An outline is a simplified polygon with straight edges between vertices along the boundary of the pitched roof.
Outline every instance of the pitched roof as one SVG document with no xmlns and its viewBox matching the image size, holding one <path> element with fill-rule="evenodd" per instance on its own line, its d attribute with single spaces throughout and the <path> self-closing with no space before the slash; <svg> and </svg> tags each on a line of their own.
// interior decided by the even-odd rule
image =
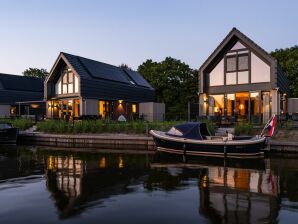
<svg viewBox="0 0 298 224">
<path fill-rule="evenodd" d="M 43 91 L 43 80 L 39 78 L 16 75 L 13 75 L 0 73 L 0 80 L 2 88 L 8 90 L 28 91 L 33 92 L 38 92 Z"/>
<path fill-rule="evenodd" d="M 62 52 L 62 53 L 68 60 L 73 66 L 80 75 L 84 69 L 84 74 L 88 74 L 92 78 L 124 83 L 130 85 L 138 85 L 147 88 L 153 88 L 142 76 L 142 75 L 137 72 L 127 69 L 125 69 L 112 65 L 97 61 L 79 56 L 74 55 Z"/>
<path fill-rule="evenodd" d="M 221 42 L 216 48 L 210 55 L 205 62 L 201 65 L 199 70 L 201 70 L 205 68 L 222 50 L 225 50 L 226 45 L 234 39 L 234 42 L 235 44 L 237 40 L 240 40 L 249 47 L 260 53 L 270 62 L 275 62 L 276 60 L 275 58 L 271 56 L 271 55 L 258 45 L 252 40 L 236 28 L 234 27 L 228 34 Z"/>
<path fill-rule="evenodd" d="M 0 73 L 0 104 L 15 104 L 16 102 L 29 101 L 38 101 L 43 100 L 43 80 L 38 78 L 15 75 L 4 74 Z"/>
<path fill-rule="evenodd" d="M 55 83 L 60 75 L 60 71 L 64 68 L 65 65 L 69 66 L 80 78 L 80 96 L 86 98 L 90 98 L 112 100 L 122 99 L 123 100 L 135 102 L 146 102 L 155 100 L 154 90 L 150 84 L 144 79 L 142 75 L 137 72 L 93 60 L 78 56 L 62 52 L 61 52 L 52 69 L 49 76 L 46 78 L 45 85 L 46 85 L 50 82 Z M 52 97 L 54 93 L 48 92 L 46 87 L 45 90 L 45 98 L 48 99 Z"/>
<path fill-rule="evenodd" d="M 209 65 L 212 65 L 212 62 L 217 60 L 225 51 L 229 50 L 239 40 L 245 45 L 253 51 L 262 57 L 266 61 L 269 63 L 272 69 L 271 73 L 272 73 L 274 78 L 271 82 L 273 87 L 279 87 L 283 92 L 288 93 L 289 91 L 289 84 L 286 78 L 286 74 L 282 71 L 278 64 L 277 60 L 266 51 L 258 45 L 252 40 L 244 34 L 234 27 L 210 55 L 205 62 L 201 65 L 199 69 L 200 83 L 200 91 L 202 91 L 204 83 L 202 80 L 203 76 L 203 72 L 207 69 L 211 69 Z"/>
</svg>

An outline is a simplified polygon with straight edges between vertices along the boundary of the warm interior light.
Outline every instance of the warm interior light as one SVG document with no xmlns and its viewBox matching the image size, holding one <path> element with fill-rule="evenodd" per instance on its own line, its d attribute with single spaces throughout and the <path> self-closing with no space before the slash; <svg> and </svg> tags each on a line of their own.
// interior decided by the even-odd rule
<svg viewBox="0 0 298 224">
<path fill-rule="evenodd" d="M 39 107 L 39 105 L 37 104 L 31 104 L 31 108 L 34 108 L 35 109 Z"/>
<path fill-rule="evenodd" d="M 244 109 L 244 105 L 242 104 L 240 104 L 239 108 L 240 110 Z"/>
<path fill-rule="evenodd" d="M 124 166 L 124 162 L 122 158 L 123 157 L 119 157 L 119 161 L 118 166 L 119 168 L 123 168 Z"/>
<path fill-rule="evenodd" d="M 132 113 L 136 113 L 137 111 L 136 104 L 132 104 Z"/>
<path fill-rule="evenodd" d="M 104 157 L 102 157 L 99 162 L 99 168 L 106 168 L 106 158 Z"/>
<path fill-rule="evenodd" d="M 122 104 L 123 100 L 118 100 L 118 103 L 121 104 Z"/>
<path fill-rule="evenodd" d="M 214 112 L 218 112 L 219 110 L 218 106 L 217 108 L 216 106 L 214 109 Z"/>
</svg>

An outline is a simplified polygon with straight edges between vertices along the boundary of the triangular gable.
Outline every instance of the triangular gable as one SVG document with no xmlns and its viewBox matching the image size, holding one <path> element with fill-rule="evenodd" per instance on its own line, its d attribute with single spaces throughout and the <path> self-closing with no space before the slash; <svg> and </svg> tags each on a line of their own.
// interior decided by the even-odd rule
<svg viewBox="0 0 298 224">
<path fill-rule="evenodd" d="M 276 68 L 278 63 L 276 59 L 274 58 L 249 38 L 234 27 L 229 33 L 212 53 L 202 65 L 199 69 L 199 86 L 200 84 L 199 92 L 202 93 L 204 92 L 205 81 L 204 77 L 206 72 L 208 73 L 220 60 L 226 52 L 230 51 L 233 47 L 236 48 L 244 46 L 259 57 L 268 64 L 271 68 L 271 80 L 275 80 L 277 75 Z M 272 88 L 275 88 L 276 83 L 271 82 Z"/>
<path fill-rule="evenodd" d="M 55 62 L 49 74 L 46 78 L 45 80 L 45 84 L 49 81 L 53 80 L 55 77 L 57 70 L 58 70 L 62 67 L 60 66 L 66 65 L 70 68 L 71 68 L 74 73 L 80 78 L 80 76 L 79 74 L 69 61 L 65 56 L 63 52 L 61 52 Z"/>
<path fill-rule="evenodd" d="M 230 50 L 233 48 L 246 47 L 248 48 L 255 53 L 263 58 L 269 63 L 271 64 L 276 63 L 276 60 L 269 54 L 249 38 L 238 30 L 239 29 L 233 28 L 225 38 L 218 46 L 202 65 L 199 70 L 202 71 L 206 69 L 210 63 L 212 63 L 214 59 L 215 59 L 224 51 Z"/>
</svg>

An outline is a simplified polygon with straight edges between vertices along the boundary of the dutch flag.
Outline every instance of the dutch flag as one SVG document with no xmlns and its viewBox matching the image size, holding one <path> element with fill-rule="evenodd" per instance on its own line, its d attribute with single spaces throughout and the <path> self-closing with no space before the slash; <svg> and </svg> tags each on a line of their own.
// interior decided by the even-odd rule
<svg viewBox="0 0 298 224">
<path fill-rule="evenodd" d="M 271 119 L 268 122 L 264 128 L 261 135 L 263 136 L 263 132 L 266 130 L 268 130 L 268 135 L 265 137 L 272 137 L 274 133 L 275 127 L 275 125 L 277 121 L 277 119 L 276 115 L 273 115 Z"/>
</svg>

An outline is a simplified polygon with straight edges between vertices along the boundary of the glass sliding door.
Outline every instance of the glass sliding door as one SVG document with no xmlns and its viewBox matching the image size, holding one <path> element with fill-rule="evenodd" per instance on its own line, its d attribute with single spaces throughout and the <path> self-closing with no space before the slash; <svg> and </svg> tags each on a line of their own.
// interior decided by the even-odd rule
<svg viewBox="0 0 298 224">
<path fill-rule="evenodd" d="M 212 116 L 223 116 L 224 112 L 224 94 L 220 94 L 218 95 L 209 95 L 209 115 Z"/>
<path fill-rule="evenodd" d="M 226 104 L 227 112 L 227 116 L 235 116 L 235 94 L 227 94 Z"/>
<path fill-rule="evenodd" d="M 262 115 L 263 121 L 263 123 L 266 123 L 270 118 L 270 93 L 268 92 L 263 92 L 262 95 L 262 111 L 263 117 Z"/>
<path fill-rule="evenodd" d="M 250 95 L 250 118 L 251 122 L 255 123 L 259 123 L 261 121 L 260 113 L 259 109 L 260 110 L 259 106 L 260 104 L 260 93 L 258 92 L 251 92 Z"/>
<path fill-rule="evenodd" d="M 236 110 L 237 120 L 240 121 L 248 121 L 249 103 L 249 93 L 247 92 L 240 92 L 242 93 L 237 93 L 235 94 L 236 98 Z"/>
</svg>

